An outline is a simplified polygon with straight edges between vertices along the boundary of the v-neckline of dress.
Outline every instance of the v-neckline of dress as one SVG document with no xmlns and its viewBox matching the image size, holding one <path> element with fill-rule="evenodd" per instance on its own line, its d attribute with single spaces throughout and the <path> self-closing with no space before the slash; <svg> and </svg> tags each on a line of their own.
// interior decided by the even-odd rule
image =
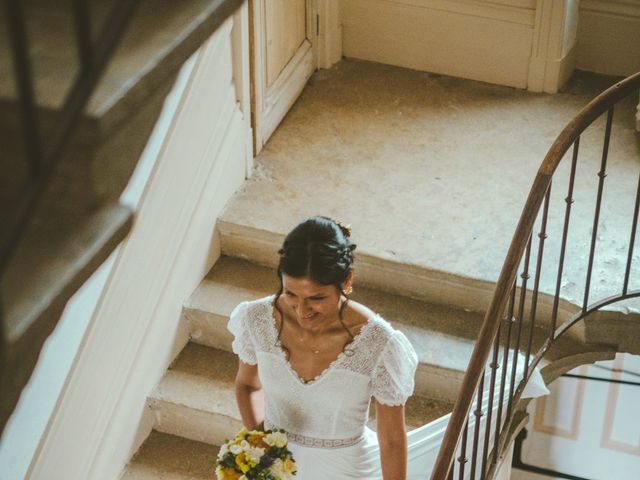
<svg viewBox="0 0 640 480">
<path fill-rule="evenodd" d="M 304 387 L 314 385 L 324 378 L 343 357 L 347 356 L 347 351 L 352 350 L 357 342 L 362 337 L 364 332 L 371 327 L 375 318 L 380 316 L 376 313 L 367 318 L 367 322 L 362 326 L 358 332 L 339 354 L 330 362 L 326 368 L 313 378 L 307 381 L 295 370 L 289 361 L 278 336 L 278 330 L 276 324 L 276 319 L 273 312 L 274 306 L 275 295 L 271 295 L 268 304 L 270 316 L 270 325 L 273 333 L 276 339 L 275 348 L 289 371 L 298 383 Z"/>
</svg>

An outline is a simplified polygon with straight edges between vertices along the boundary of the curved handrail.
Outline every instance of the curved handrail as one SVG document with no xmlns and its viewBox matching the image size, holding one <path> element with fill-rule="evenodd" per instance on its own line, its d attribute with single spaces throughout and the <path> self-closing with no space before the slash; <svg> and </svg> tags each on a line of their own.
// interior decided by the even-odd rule
<svg viewBox="0 0 640 480">
<path fill-rule="evenodd" d="M 539 168 L 523 209 L 496 285 L 495 291 L 485 316 L 457 399 L 446 430 L 431 476 L 431 480 L 444 480 L 448 475 L 477 390 L 499 328 L 502 313 L 505 309 L 509 295 L 515 282 L 517 271 L 530 238 L 541 207 L 550 186 L 552 177 L 564 155 L 587 127 L 616 103 L 634 91 L 640 89 L 640 71 L 611 87 L 587 104 L 566 126 L 553 143 Z"/>
</svg>

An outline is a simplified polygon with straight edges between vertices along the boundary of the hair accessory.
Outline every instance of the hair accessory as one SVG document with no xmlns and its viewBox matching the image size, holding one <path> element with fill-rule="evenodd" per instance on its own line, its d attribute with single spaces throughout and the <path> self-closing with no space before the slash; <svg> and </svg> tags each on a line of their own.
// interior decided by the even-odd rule
<svg viewBox="0 0 640 480">
<path fill-rule="evenodd" d="M 349 238 L 351 235 L 351 230 L 352 232 L 351 226 L 350 224 L 346 225 L 342 222 L 338 220 L 334 220 L 335 223 L 339 226 L 343 233 L 345 237 Z"/>
</svg>

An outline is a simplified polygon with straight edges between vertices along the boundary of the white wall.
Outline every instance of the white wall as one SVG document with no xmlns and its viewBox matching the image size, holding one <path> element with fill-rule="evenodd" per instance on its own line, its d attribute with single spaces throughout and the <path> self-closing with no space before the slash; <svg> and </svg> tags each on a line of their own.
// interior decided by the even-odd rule
<svg viewBox="0 0 640 480">
<path fill-rule="evenodd" d="M 627 76 L 636 72 L 640 71 L 640 0 L 581 0 L 578 30 L 578 41 L 577 68 L 584 70 L 611 75 Z"/>
<path fill-rule="evenodd" d="M 132 232 L 119 250 L 99 303 L 92 317 L 44 439 L 28 474 L 33 479 L 112 479 L 117 477 L 132 454 L 153 427 L 153 418 L 146 407 L 146 398 L 187 339 L 187 334 L 179 328 L 180 312 L 183 304 L 218 257 L 219 249 L 214 229 L 217 216 L 228 199 L 243 181 L 251 162 L 249 117 L 247 6 L 221 27 L 196 55 L 195 63 L 142 198 Z"/>
<path fill-rule="evenodd" d="M 45 343 L 32 376 L 22 393 L 19 403 L 11 417 L 0 442 L 0 480 L 24 478 L 32 458 L 53 411 L 81 342 L 118 254 L 117 248 L 110 256 L 69 301 L 55 329 Z M 163 109 L 152 134 L 127 187 L 119 200 L 135 211 L 175 112 L 193 67 L 195 58 L 191 58 L 183 67 L 172 90 L 166 99 Z"/>
<path fill-rule="evenodd" d="M 525 463 L 593 480 L 636 480 L 640 469 L 640 418 L 638 412 L 640 401 L 640 387 L 573 378 L 561 377 L 550 386 L 551 396 L 535 400 L 529 407 L 530 421 L 527 427 L 527 437 L 524 441 L 522 459 Z M 640 357 L 618 353 L 615 360 L 595 364 L 621 370 L 623 372 L 611 372 L 591 365 L 579 367 L 570 373 L 638 382 L 640 372 Z M 512 473 L 512 480 L 541 480 L 550 478 L 515 469 Z"/>
</svg>

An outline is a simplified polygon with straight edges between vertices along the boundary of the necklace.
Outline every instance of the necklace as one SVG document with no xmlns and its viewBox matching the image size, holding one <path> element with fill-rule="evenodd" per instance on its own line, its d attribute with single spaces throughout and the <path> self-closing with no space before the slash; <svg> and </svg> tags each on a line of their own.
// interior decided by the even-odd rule
<svg viewBox="0 0 640 480">
<path fill-rule="evenodd" d="M 321 350 L 310 345 L 308 345 L 304 338 L 305 337 L 300 336 L 299 338 L 298 336 L 298 341 L 308 347 L 312 352 L 313 353 L 317 355 L 318 354 L 322 351 Z"/>
</svg>

